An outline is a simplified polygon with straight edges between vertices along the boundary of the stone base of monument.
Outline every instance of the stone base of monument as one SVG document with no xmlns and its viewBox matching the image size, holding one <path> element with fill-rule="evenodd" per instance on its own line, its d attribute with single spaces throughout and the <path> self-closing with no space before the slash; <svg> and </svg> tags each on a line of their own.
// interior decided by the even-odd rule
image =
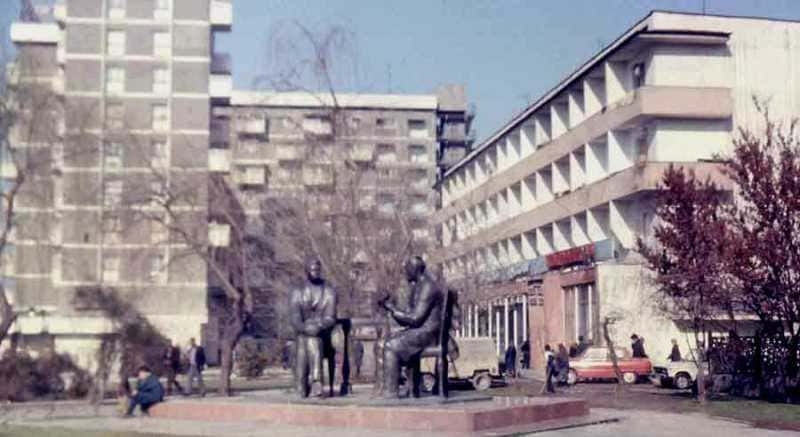
<svg viewBox="0 0 800 437">
<path fill-rule="evenodd" d="M 438 432 L 457 435 L 472 434 L 493 434 L 497 431 L 521 432 L 540 429 L 543 423 L 557 427 L 587 420 L 589 411 L 586 401 L 577 399 L 538 397 L 488 397 L 460 393 L 446 400 L 431 396 L 418 399 L 374 400 L 364 395 L 312 400 L 298 398 L 280 391 L 267 391 L 230 398 L 177 399 L 153 406 L 151 416 L 163 418 L 208 421 L 256 421 L 278 425 L 305 427 L 325 427 L 358 430 L 392 430 Z"/>
</svg>

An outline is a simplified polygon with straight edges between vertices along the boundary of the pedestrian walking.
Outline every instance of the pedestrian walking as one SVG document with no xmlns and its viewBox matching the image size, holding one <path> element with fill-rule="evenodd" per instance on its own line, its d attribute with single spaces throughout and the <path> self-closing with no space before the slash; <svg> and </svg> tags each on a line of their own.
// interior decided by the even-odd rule
<svg viewBox="0 0 800 437">
<path fill-rule="evenodd" d="M 505 358 L 505 369 L 507 374 L 511 377 L 516 377 L 516 359 L 517 353 L 515 345 L 513 343 L 508 346 L 506 351 Z"/>
<path fill-rule="evenodd" d="M 164 352 L 163 360 L 163 364 L 166 374 L 167 381 L 166 384 L 166 393 L 168 396 L 172 394 L 172 386 L 176 388 L 178 393 L 182 393 L 184 391 L 176 378 L 180 370 L 180 349 L 170 341 Z"/>
<path fill-rule="evenodd" d="M 553 353 L 549 344 L 546 344 L 544 349 L 545 349 L 544 355 L 545 369 L 545 384 L 542 386 L 541 393 L 555 393 L 555 389 L 554 387 L 553 380 L 555 376 L 556 370 L 555 358 Z"/>
<path fill-rule="evenodd" d="M 567 349 L 563 343 L 559 343 L 558 348 L 558 352 L 556 356 L 556 372 L 558 384 L 563 386 L 567 384 L 569 368 L 569 354 Z"/>
<path fill-rule="evenodd" d="M 520 347 L 522 358 L 522 369 L 530 369 L 530 342 L 526 339 Z"/>
<path fill-rule="evenodd" d="M 354 356 L 355 374 L 356 378 L 360 378 L 361 374 L 361 369 L 363 361 L 364 355 L 364 348 L 363 343 L 359 340 L 355 340 L 354 345 Z"/>
<path fill-rule="evenodd" d="M 188 396 L 192 394 L 193 390 L 193 382 L 197 380 L 199 386 L 201 397 L 206 395 L 202 373 L 206 364 L 206 359 L 203 347 L 196 344 L 195 339 L 191 337 L 190 342 L 190 346 L 187 353 L 190 367 L 189 368 L 186 395 Z"/>
</svg>

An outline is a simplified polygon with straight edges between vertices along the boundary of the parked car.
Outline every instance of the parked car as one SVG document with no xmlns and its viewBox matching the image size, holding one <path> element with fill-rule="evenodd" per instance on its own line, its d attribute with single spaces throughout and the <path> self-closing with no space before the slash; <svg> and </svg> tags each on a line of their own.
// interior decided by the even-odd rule
<svg viewBox="0 0 800 437">
<path fill-rule="evenodd" d="M 695 362 L 690 360 L 681 360 L 683 361 L 669 362 L 653 367 L 653 372 L 650 377 L 651 382 L 656 386 L 661 387 L 674 387 L 683 390 L 692 388 L 696 381 L 698 368 Z M 704 362 L 703 366 L 705 371 L 708 372 L 708 364 Z"/>
<path fill-rule="evenodd" d="M 481 391 L 490 388 L 494 380 L 502 378 L 498 370 L 498 360 L 496 352 L 496 342 L 490 337 L 479 337 L 475 338 L 457 338 L 458 350 L 458 356 L 450 362 L 449 373 L 449 380 L 469 381 L 476 390 Z M 431 391 L 435 383 L 434 371 L 435 367 L 435 358 L 424 358 L 421 366 L 423 381 L 423 390 Z"/>
<path fill-rule="evenodd" d="M 581 356 L 571 359 L 567 382 L 571 385 L 583 380 L 592 380 L 615 379 L 616 377 L 611 358 L 608 349 L 604 347 L 589 347 Z M 650 376 L 652 369 L 651 361 L 647 358 L 632 358 L 626 349 L 615 349 L 619 368 L 622 373 L 623 381 L 628 384 L 636 383 L 641 378 Z"/>
</svg>

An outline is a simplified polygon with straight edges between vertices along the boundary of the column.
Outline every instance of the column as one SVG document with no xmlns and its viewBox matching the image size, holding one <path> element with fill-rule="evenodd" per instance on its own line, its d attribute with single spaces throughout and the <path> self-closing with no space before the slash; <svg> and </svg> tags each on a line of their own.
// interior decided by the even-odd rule
<svg viewBox="0 0 800 437">
<path fill-rule="evenodd" d="M 528 332 L 529 328 L 528 317 L 528 300 L 527 295 L 522 295 L 522 319 L 523 325 L 522 329 L 523 337 L 523 341 L 527 341 L 529 333 Z"/>
<path fill-rule="evenodd" d="M 498 355 L 499 357 L 501 353 L 500 346 L 500 319 L 499 314 L 500 313 L 496 314 L 495 323 L 496 346 Z"/>
<path fill-rule="evenodd" d="M 513 316 L 512 320 L 513 322 L 513 343 L 515 346 L 519 345 L 519 337 L 518 312 L 516 302 L 518 299 L 514 298 L 515 302 L 512 310 Z"/>
<path fill-rule="evenodd" d="M 493 316 L 492 303 L 490 300 L 487 304 L 487 317 L 488 319 L 487 334 L 491 339 L 492 337 L 493 323 Z"/>
<path fill-rule="evenodd" d="M 479 315 L 480 315 L 479 307 L 477 304 L 473 306 L 474 308 L 474 337 L 479 337 L 480 335 L 480 319 Z"/>
<path fill-rule="evenodd" d="M 504 340 L 504 347 L 507 349 L 509 345 L 510 338 L 510 334 L 509 332 L 510 328 L 509 305 L 509 298 L 505 298 L 504 303 L 504 319 L 505 325 Z"/>
</svg>

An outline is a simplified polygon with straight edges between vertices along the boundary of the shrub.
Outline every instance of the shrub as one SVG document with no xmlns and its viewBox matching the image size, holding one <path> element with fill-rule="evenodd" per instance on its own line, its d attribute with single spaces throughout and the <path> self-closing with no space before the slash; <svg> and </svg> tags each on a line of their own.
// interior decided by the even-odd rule
<svg viewBox="0 0 800 437">
<path fill-rule="evenodd" d="M 26 353 L 8 351 L 0 360 L 0 400 L 19 402 L 40 399 L 49 399 L 76 398 L 85 396 L 91 383 L 88 373 L 76 365 L 69 356 L 65 354 L 45 353 L 35 358 Z"/>
<path fill-rule="evenodd" d="M 259 344 L 256 340 L 250 339 L 242 339 L 237 346 L 235 353 L 235 373 L 239 376 L 247 378 L 255 378 L 261 376 L 269 363 L 268 354 L 260 350 Z"/>
</svg>

